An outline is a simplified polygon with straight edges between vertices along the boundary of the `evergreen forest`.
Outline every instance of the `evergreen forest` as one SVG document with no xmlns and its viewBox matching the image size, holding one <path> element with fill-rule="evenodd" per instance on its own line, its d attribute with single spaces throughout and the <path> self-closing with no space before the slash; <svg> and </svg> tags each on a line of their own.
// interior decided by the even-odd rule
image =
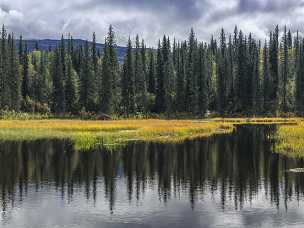
<svg viewBox="0 0 304 228">
<path fill-rule="evenodd" d="M 51 113 L 58 116 L 71 115 L 76 116 L 82 113 L 101 113 L 126 117 L 161 115 L 171 116 L 182 114 L 188 117 L 203 117 L 213 114 L 221 116 L 229 116 L 240 115 L 247 116 L 262 115 L 275 116 L 290 113 L 298 115 L 304 114 L 304 38 L 300 36 L 300 32 L 293 33 L 285 27 L 276 26 L 265 40 L 257 40 L 253 34 L 245 34 L 236 27 L 232 33 L 227 33 L 222 28 L 219 37 L 211 37 L 210 42 L 202 42 L 197 39 L 195 33 L 192 28 L 187 41 L 176 40 L 165 35 L 158 41 L 157 47 L 147 47 L 144 40 L 137 35 L 134 41 L 129 39 L 123 62 L 117 61 L 115 34 L 111 25 L 104 42 L 105 46 L 102 52 L 97 50 L 95 32 L 92 37 L 92 42 L 86 41 L 84 45 L 76 47 L 71 36 L 66 38 L 62 37 L 58 46 L 53 50 L 40 50 L 38 41 L 34 51 L 29 51 L 26 42 L 21 37 L 17 38 L 3 26 L 0 39 L 0 110 L 31 113 Z"/>
</svg>

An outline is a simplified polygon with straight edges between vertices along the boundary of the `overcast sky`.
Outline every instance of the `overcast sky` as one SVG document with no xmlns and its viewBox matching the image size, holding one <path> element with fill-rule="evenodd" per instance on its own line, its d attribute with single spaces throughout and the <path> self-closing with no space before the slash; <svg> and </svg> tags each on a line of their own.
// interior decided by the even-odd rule
<svg viewBox="0 0 304 228">
<path fill-rule="evenodd" d="M 180 40 L 188 37 L 189 29 L 193 27 L 199 40 L 209 40 L 212 34 L 218 36 L 219 31 L 222 27 L 232 33 L 235 25 L 247 32 L 253 32 L 256 38 L 264 39 L 276 23 L 282 26 L 286 24 L 293 31 L 298 29 L 304 31 L 304 0 L 0 0 L 0 23 L 4 23 L 8 29 L 17 35 L 22 34 L 26 38 L 60 38 L 62 33 L 66 35 L 69 33 L 78 38 L 91 39 L 92 31 L 96 32 L 98 41 L 102 42 L 110 23 L 113 25 L 117 36 L 118 43 L 124 45 L 129 35 L 133 38 L 137 33 L 144 38 L 149 45 L 155 45 L 157 41 L 164 33 Z"/>
</svg>

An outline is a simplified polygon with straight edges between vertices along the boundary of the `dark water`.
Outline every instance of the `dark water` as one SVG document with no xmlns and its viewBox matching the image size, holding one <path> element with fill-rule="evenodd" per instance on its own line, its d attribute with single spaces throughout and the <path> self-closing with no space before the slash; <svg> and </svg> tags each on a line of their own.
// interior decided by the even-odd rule
<svg viewBox="0 0 304 228">
<path fill-rule="evenodd" d="M 287 158 L 273 153 L 274 143 L 268 138 L 276 130 L 272 127 L 255 127 L 243 126 L 231 135 L 219 136 L 201 140 L 190 141 L 179 145 L 146 143 L 134 143 L 114 151 L 98 149 L 87 152 L 75 152 L 71 143 L 62 141 L 45 141 L 16 143 L 8 142 L 0 144 L 0 227 L 18 228 L 71 227 L 135 227 L 273 227 L 304 227 L 304 174 L 294 174 L 286 172 L 287 168 L 304 167 L 304 161 Z"/>
</svg>

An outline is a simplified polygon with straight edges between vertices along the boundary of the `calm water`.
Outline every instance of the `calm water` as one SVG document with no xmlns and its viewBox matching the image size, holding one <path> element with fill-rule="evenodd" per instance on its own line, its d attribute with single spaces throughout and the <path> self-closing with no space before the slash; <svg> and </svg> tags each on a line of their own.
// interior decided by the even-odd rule
<svg viewBox="0 0 304 228">
<path fill-rule="evenodd" d="M 286 172 L 287 168 L 304 167 L 304 160 L 290 159 L 273 153 L 273 143 L 268 137 L 276 130 L 272 127 L 256 127 L 242 126 L 231 135 L 213 137 L 208 139 L 190 141 L 180 145 L 143 143 L 134 143 L 114 151 L 98 149 L 87 152 L 76 152 L 68 141 L 47 141 L 16 143 L 0 143 L 0 227 L 14 228 L 75 227 L 128 227 L 132 228 L 143 227 L 285 227 L 304 227 L 304 174 L 294 174 Z"/>
</svg>

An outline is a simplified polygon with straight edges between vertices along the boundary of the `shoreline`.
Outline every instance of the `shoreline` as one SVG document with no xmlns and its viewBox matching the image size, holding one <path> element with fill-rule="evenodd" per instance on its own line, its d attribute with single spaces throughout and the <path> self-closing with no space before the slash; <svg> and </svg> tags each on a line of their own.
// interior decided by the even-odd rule
<svg viewBox="0 0 304 228">
<path fill-rule="evenodd" d="M 0 140 L 5 141 L 22 141 L 26 140 L 30 141 L 42 139 L 64 139 L 71 140 L 75 145 L 78 150 L 87 150 L 101 144 L 104 146 L 112 147 L 118 145 L 124 144 L 130 141 L 144 141 L 170 143 L 174 143 L 183 142 L 184 140 L 202 137 L 209 137 L 214 135 L 231 133 L 235 125 L 246 124 L 278 124 L 283 126 L 278 128 L 279 132 L 287 127 L 292 128 L 296 128 L 302 123 L 302 119 L 298 118 L 212 118 L 214 119 L 172 120 L 150 119 L 133 119 L 105 121 L 87 120 L 68 120 L 64 119 L 42 120 L 0 120 Z M 278 145 L 278 151 L 283 154 L 287 147 L 292 148 L 290 144 L 286 145 L 288 135 L 284 135 L 285 139 L 285 147 Z M 282 141 L 282 134 L 278 133 L 278 141 Z"/>
</svg>

